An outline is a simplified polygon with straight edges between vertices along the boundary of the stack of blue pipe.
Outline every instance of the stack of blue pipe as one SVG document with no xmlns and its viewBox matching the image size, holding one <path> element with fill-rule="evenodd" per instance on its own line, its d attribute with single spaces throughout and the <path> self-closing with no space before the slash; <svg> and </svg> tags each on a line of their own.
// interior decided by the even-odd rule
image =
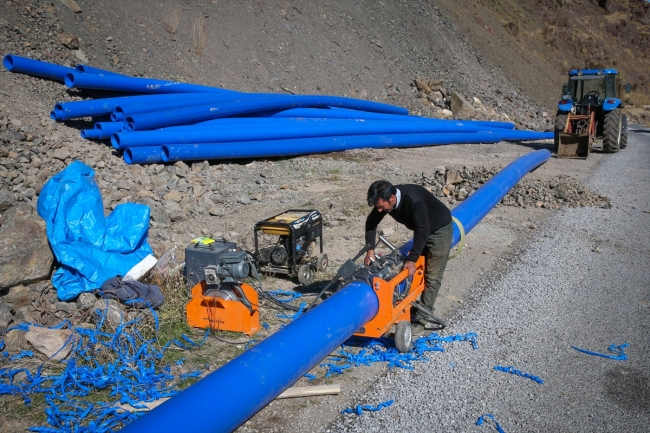
<svg viewBox="0 0 650 433">
<path fill-rule="evenodd" d="M 51 118 L 59 121 L 91 117 L 96 121 L 94 128 L 80 131 L 85 139 L 109 140 L 116 149 L 122 150 L 125 163 L 138 164 L 215 159 L 256 158 L 321 153 L 363 148 L 407 147 L 445 144 L 494 143 L 504 140 L 516 141 L 551 139 L 553 133 L 514 130 L 514 124 L 506 122 L 440 120 L 408 115 L 408 110 L 394 105 L 350 98 L 319 95 L 294 95 L 263 93 L 247 93 L 201 85 L 127 76 L 81 64 L 71 68 L 9 54 L 2 61 L 7 70 L 62 82 L 69 88 L 115 92 L 118 96 L 80 101 L 56 103 L 50 114 Z"/>
</svg>

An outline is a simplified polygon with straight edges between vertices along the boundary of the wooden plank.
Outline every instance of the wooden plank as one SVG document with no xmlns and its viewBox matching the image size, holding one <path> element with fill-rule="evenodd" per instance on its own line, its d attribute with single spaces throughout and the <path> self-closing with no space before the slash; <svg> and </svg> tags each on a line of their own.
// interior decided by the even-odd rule
<svg viewBox="0 0 650 433">
<path fill-rule="evenodd" d="M 299 397 L 315 396 L 320 395 L 334 395 L 340 393 L 340 387 L 339 383 L 334 385 L 326 385 L 303 387 L 296 387 L 290 388 L 286 390 L 276 398 L 279 399 Z"/>
</svg>

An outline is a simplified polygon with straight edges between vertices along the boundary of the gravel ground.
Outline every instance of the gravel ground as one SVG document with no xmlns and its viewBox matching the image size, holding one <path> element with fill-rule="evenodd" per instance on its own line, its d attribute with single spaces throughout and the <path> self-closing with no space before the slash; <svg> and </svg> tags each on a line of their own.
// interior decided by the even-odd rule
<svg viewBox="0 0 650 433">
<path fill-rule="evenodd" d="M 593 190 L 612 197 L 613 209 L 593 208 L 563 209 L 550 219 L 533 242 L 512 260 L 510 270 L 457 313 L 445 334 L 478 332 L 478 351 L 465 342 L 447 344 L 446 353 L 433 352 L 430 363 L 419 363 L 413 371 L 395 369 L 382 378 L 370 391 L 356 397 L 350 404 L 376 404 L 388 400 L 396 400 L 391 407 L 361 415 L 341 415 L 323 431 L 373 432 L 468 431 L 494 431 L 494 424 L 479 426 L 474 425 L 480 416 L 490 412 L 505 431 L 609 432 L 614 431 L 645 432 L 650 421 L 650 358 L 646 355 L 650 349 L 649 324 L 650 297 L 647 270 L 650 265 L 650 201 L 647 168 L 650 163 L 650 130 L 633 127 L 627 150 L 603 160 L 587 184 Z M 572 345 L 603 353 L 611 344 L 630 343 L 626 351 L 629 361 L 617 361 L 584 354 L 572 349 Z M 545 384 L 492 369 L 497 365 L 510 366 L 543 379 Z"/>
</svg>

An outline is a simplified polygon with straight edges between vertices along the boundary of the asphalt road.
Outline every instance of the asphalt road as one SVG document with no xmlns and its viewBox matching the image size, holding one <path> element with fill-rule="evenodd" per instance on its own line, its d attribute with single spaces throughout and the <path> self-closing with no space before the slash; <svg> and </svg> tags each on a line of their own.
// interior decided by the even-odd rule
<svg viewBox="0 0 650 433">
<path fill-rule="evenodd" d="M 476 426 L 479 416 L 491 413 L 504 432 L 650 432 L 650 129 L 631 124 L 627 148 L 614 155 L 606 155 L 586 184 L 591 189 L 612 199 L 612 209 L 582 208 L 560 210 L 538 231 L 539 235 L 511 263 L 507 272 L 461 309 L 444 335 L 472 332 L 478 333 L 478 350 L 466 342 L 449 343 L 445 353 L 433 352 L 429 362 L 420 362 L 413 371 L 394 369 L 381 379 L 359 404 L 375 405 L 393 399 L 393 405 L 379 411 L 339 416 L 326 430 L 364 432 L 469 432 L 496 431 L 494 421 Z M 573 346 L 609 355 L 608 346 L 625 344 L 626 360 L 615 360 L 576 351 Z M 495 366 L 511 367 L 544 380 L 542 384 L 528 378 L 495 370 Z"/>
</svg>

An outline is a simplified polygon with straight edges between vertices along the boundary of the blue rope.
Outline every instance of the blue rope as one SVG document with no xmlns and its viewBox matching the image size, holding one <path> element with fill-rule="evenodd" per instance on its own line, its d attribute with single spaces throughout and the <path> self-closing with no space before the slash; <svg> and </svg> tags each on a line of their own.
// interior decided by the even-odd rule
<svg viewBox="0 0 650 433">
<path fill-rule="evenodd" d="M 570 346 L 575 350 L 591 355 L 598 356 L 609 359 L 615 360 L 624 361 L 628 360 L 625 350 L 629 345 L 629 343 L 624 343 L 618 346 L 613 344 L 608 347 L 609 352 L 613 353 L 613 355 L 610 355 L 591 351 L 574 346 Z"/>
<path fill-rule="evenodd" d="M 512 366 L 507 367 L 503 366 L 495 366 L 494 368 L 495 370 L 504 372 L 520 376 L 526 378 L 530 379 L 540 384 L 543 384 L 544 382 L 542 379 L 536 376 L 532 375 L 528 373 L 524 373 L 519 370 L 516 369 Z"/>
<path fill-rule="evenodd" d="M 458 341 L 469 341 L 475 351 L 478 347 L 477 340 L 477 333 L 458 334 L 441 338 L 436 332 L 415 341 L 410 351 L 405 353 L 399 353 L 390 340 L 384 338 L 376 339 L 364 339 L 352 337 L 342 345 L 341 349 L 326 360 L 332 361 L 319 364 L 322 368 L 327 368 L 326 377 L 336 374 L 340 374 L 346 369 L 363 365 L 368 366 L 376 362 L 384 362 L 388 364 L 389 369 L 396 367 L 412 370 L 414 361 L 430 360 L 425 353 L 433 351 L 445 352 L 443 344 Z M 360 353 L 354 353 L 348 348 L 353 347 L 361 347 Z"/>
<path fill-rule="evenodd" d="M 391 406 L 394 402 L 394 400 L 390 400 L 380 403 L 376 406 L 364 405 L 358 405 L 354 408 L 347 408 L 341 411 L 342 414 L 355 413 L 359 416 L 363 414 L 363 410 L 372 411 L 378 411 L 385 407 Z"/>
<path fill-rule="evenodd" d="M 287 303 L 292 301 L 303 296 L 299 293 L 294 291 L 276 290 L 274 291 L 268 292 L 272 295 L 275 296 L 277 301 L 283 303 Z M 289 297 L 287 298 L 282 298 L 284 299 L 277 298 L 281 296 L 284 297 Z"/>
<path fill-rule="evenodd" d="M 303 376 L 304 377 L 308 378 L 309 381 L 311 381 L 317 378 L 317 376 L 313 374 L 308 373 Z"/>
<path fill-rule="evenodd" d="M 496 428 L 499 433 L 505 433 L 505 432 L 501 427 L 492 414 L 487 414 L 478 418 L 478 420 L 475 425 L 481 426 L 484 422 L 486 417 L 491 419 L 494 423 Z"/>
</svg>

